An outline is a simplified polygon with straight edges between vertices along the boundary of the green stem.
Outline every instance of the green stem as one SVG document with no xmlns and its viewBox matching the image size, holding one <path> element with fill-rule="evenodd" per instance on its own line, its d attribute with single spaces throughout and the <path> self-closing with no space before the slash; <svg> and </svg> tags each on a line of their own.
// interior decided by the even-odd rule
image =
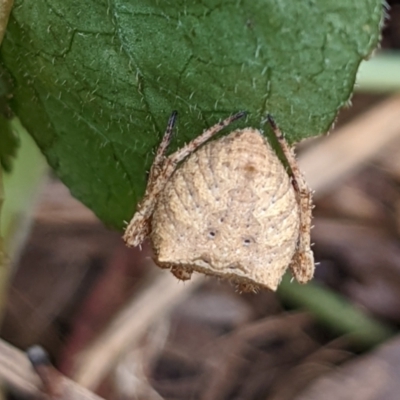
<svg viewBox="0 0 400 400">
<path fill-rule="evenodd" d="M 336 334 L 348 335 L 354 345 L 360 348 L 368 348 L 376 345 L 388 339 L 396 333 L 393 329 L 382 323 L 366 315 L 342 296 L 314 282 L 305 285 L 301 285 L 296 282 L 290 282 L 290 276 L 285 276 L 278 290 L 278 294 L 282 300 L 290 305 L 308 310 L 320 323 L 326 326 Z"/>
</svg>

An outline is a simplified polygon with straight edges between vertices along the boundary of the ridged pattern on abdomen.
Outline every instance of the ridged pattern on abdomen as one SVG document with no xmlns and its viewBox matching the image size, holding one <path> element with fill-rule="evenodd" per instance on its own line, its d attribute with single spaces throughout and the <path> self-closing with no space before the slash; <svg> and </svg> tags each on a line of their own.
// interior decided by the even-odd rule
<svg viewBox="0 0 400 400">
<path fill-rule="evenodd" d="M 215 141 L 209 142 L 187 158 L 175 172 L 167 184 L 157 203 L 152 222 L 152 240 L 157 259 L 160 265 L 177 266 L 188 266 L 200 271 L 215 275 L 244 279 L 275 289 L 293 256 L 298 238 L 299 222 L 299 212 L 293 189 L 286 171 L 274 152 L 258 131 L 253 129 L 245 129 L 233 132 L 227 136 Z"/>
</svg>

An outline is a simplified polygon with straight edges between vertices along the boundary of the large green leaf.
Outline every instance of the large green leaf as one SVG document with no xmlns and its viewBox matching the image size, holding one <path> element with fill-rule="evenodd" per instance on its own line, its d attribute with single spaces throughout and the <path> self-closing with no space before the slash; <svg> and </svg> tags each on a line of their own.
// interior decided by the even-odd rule
<svg viewBox="0 0 400 400">
<path fill-rule="evenodd" d="M 169 0 L 17 0 L 2 49 L 3 62 L 14 78 L 15 90 L 12 107 L 44 152 L 50 164 L 75 195 L 95 211 L 100 218 L 108 224 L 121 228 L 124 220 L 129 220 L 145 188 L 146 174 L 153 157 L 152 150 L 160 140 L 170 112 L 176 108 L 180 113 L 174 148 L 197 135 L 206 127 L 235 111 L 248 110 L 248 121 L 239 123 L 259 127 L 267 112 L 272 113 L 291 141 L 323 132 L 329 128 L 339 108 L 349 100 L 359 62 L 369 55 L 377 43 L 382 15 L 381 0 L 302 0 Z"/>
</svg>

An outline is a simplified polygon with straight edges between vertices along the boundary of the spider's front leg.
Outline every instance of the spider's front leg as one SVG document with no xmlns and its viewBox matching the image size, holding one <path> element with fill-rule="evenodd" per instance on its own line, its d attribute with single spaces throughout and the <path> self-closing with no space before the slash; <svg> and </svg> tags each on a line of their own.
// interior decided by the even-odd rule
<svg viewBox="0 0 400 400">
<path fill-rule="evenodd" d="M 169 120 L 167 128 L 162 141 L 157 151 L 156 157 L 151 169 L 148 183 L 143 200 L 139 204 L 137 210 L 127 228 L 123 237 L 126 243 L 130 247 L 135 247 L 142 243 L 145 238 L 150 234 L 151 226 L 150 227 L 151 219 L 159 195 L 164 188 L 167 182 L 175 170 L 178 164 L 214 135 L 236 120 L 245 116 L 244 111 L 234 114 L 206 130 L 199 136 L 168 157 L 164 156 L 172 135 L 172 131 L 176 118 L 177 113 L 173 112 Z"/>
<path fill-rule="evenodd" d="M 141 244 L 150 233 L 150 227 L 151 219 L 157 200 L 159 194 L 162 190 L 167 182 L 168 178 L 163 172 L 164 168 L 164 164 L 166 159 L 165 154 L 172 137 L 173 129 L 176 121 L 177 113 L 175 110 L 171 115 L 168 122 L 167 127 L 162 140 L 157 150 L 155 158 L 151 168 L 145 194 L 141 202 L 138 204 L 137 209 L 132 219 L 126 229 L 123 238 L 126 243 L 129 247 L 135 247 Z"/>
<path fill-rule="evenodd" d="M 298 282 L 305 283 L 312 279 L 315 267 L 314 262 L 314 256 L 311 247 L 310 236 L 312 216 L 312 192 L 309 188 L 302 174 L 299 169 L 293 152 L 285 140 L 281 131 L 273 119 L 272 116 L 268 115 L 268 120 L 285 156 L 291 170 L 292 184 L 295 191 L 300 213 L 300 224 L 298 244 L 297 248 L 290 265 L 290 269 Z"/>
</svg>

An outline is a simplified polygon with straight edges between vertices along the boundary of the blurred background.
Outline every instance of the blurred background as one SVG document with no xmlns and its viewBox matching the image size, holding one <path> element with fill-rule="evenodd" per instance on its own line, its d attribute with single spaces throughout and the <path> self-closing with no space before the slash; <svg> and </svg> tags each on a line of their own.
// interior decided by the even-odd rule
<svg viewBox="0 0 400 400">
<path fill-rule="evenodd" d="M 15 127 L 20 134 L 21 146 L 11 174 L 4 173 L 5 201 L 2 212 L 2 231 L 12 264 L 12 276 L 5 302 L 0 334 L 3 341 L 23 350 L 34 344 L 40 344 L 49 352 L 52 362 L 63 373 L 108 399 L 171 399 L 233 400 L 280 399 L 400 399 L 400 383 L 396 374 L 400 367 L 400 136 L 400 81 L 400 1 L 391 1 L 380 49 L 372 60 L 361 65 L 352 106 L 342 110 L 330 135 L 300 143 L 297 150 L 300 166 L 315 193 L 314 228 L 312 232 L 315 257 L 319 263 L 313 283 L 302 287 L 286 278 L 277 293 L 239 294 L 230 283 L 196 276 L 192 282 L 180 283 L 153 264 L 148 246 L 141 251 L 125 247 L 118 233 L 106 229 L 87 208 L 71 197 L 67 188 L 53 176 L 33 142 L 22 127 Z M 4 385 L 4 399 L 30 398 L 28 382 L 17 385 Z M 0 374 L 6 369 L 18 371 L 18 366 L 0 349 Z"/>
</svg>

